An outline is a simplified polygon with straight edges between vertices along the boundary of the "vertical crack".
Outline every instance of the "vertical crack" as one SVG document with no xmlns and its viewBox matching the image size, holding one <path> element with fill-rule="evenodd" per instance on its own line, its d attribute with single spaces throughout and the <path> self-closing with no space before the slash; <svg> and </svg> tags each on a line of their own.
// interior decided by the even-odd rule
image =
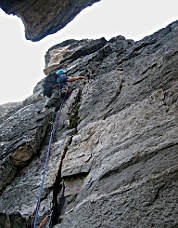
<svg viewBox="0 0 178 228">
<path fill-rule="evenodd" d="M 53 226 L 60 223 L 62 219 L 62 216 L 65 212 L 65 205 L 66 201 L 64 196 L 65 186 L 63 180 L 61 176 L 61 171 L 63 163 L 63 161 L 68 150 L 68 148 L 72 141 L 72 136 L 71 136 L 68 141 L 64 149 L 63 154 L 61 158 L 61 163 L 59 169 L 53 188 L 53 195 L 52 208 L 52 212 L 51 225 Z M 69 110 L 70 115 L 69 120 L 69 128 L 71 129 L 75 129 L 75 132 L 77 132 L 77 127 L 79 119 L 78 112 L 78 111 L 80 107 L 81 95 L 81 89 L 80 89 L 75 99 L 75 103 L 71 106 L 70 112 Z"/>
<path fill-rule="evenodd" d="M 59 223 L 59 219 L 58 219 L 63 213 L 64 206 L 65 202 L 64 193 L 65 188 L 62 180 L 61 173 L 61 172 L 63 161 L 68 150 L 68 146 L 71 144 L 72 140 L 72 135 L 69 139 L 67 144 L 65 148 L 64 149 L 61 159 L 61 162 L 57 176 L 53 187 L 53 195 L 52 208 L 51 227 Z"/>
<path fill-rule="evenodd" d="M 80 119 L 78 115 L 78 112 L 81 105 L 81 92 L 82 92 L 80 88 L 77 95 L 75 98 L 75 102 L 70 109 L 69 112 L 70 117 L 69 118 L 69 128 L 72 129 L 74 128 L 76 131 L 77 133 L 77 127 Z"/>
</svg>

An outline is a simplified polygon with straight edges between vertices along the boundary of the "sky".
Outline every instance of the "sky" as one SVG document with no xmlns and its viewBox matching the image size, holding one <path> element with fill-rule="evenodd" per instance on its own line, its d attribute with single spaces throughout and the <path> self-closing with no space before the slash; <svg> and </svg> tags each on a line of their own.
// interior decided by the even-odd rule
<svg viewBox="0 0 178 228">
<path fill-rule="evenodd" d="M 165 27 L 169 24 L 178 19 L 178 4 L 177 0 L 126 0 L 101 0 L 100 2 L 96 3 L 91 7 L 88 7 L 75 17 L 73 21 L 71 22 L 60 31 L 46 37 L 40 41 L 34 42 L 25 39 L 24 26 L 21 20 L 17 16 L 7 15 L 0 8 L 0 26 L 1 30 L 0 43 L 0 104 L 12 102 L 22 101 L 32 94 L 35 86 L 45 75 L 44 75 L 43 71 L 45 64 L 44 56 L 48 49 L 54 45 L 58 44 L 68 39 L 76 39 L 78 40 L 86 38 L 93 39 L 104 37 L 108 40 L 115 36 L 122 35 L 127 39 L 132 39 L 136 41 L 140 40 L 146 36 L 152 34 L 160 29 Z"/>
</svg>

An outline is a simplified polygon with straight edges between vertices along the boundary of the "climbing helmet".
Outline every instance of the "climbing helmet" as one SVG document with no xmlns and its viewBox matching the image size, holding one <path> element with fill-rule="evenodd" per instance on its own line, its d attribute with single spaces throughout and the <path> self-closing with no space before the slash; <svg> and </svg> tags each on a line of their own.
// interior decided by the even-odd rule
<svg viewBox="0 0 178 228">
<path fill-rule="evenodd" d="M 56 72 L 59 76 L 63 74 L 66 74 L 68 72 L 64 69 L 61 69 Z"/>
</svg>

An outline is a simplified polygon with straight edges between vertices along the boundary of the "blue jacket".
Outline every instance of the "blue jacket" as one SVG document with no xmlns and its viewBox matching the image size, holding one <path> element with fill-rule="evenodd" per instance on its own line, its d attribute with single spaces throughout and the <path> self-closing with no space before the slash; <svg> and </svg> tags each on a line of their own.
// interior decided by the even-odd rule
<svg viewBox="0 0 178 228">
<path fill-rule="evenodd" d="M 66 86 L 67 86 L 68 77 L 62 74 L 63 75 L 58 76 L 56 81 L 57 81 L 58 84 L 59 82 L 62 86 L 62 88 L 61 89 L 65 87 Z"/>
</svg>

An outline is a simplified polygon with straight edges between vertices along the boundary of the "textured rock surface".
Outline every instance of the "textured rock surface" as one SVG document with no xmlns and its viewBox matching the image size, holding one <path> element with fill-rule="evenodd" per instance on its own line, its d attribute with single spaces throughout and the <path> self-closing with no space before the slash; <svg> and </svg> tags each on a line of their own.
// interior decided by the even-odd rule
<svg viewBox="0 0 178 228">
<path fill-rule="evenodd" d="M 15 108 L 16 110 L 19 109 L 20 105 L 21 107 L 21 102 L 11 102 L 9 103 L 8 103 L 0 105 L 0 122 L 2 122 L 4 118 L 4 117 L 6 114 L 10 115 L 12 111 L 13 112 Z M 6 117 L 7 119 L 7 116 Z"/>
<path fill-rule="evenodd" d="M 71 84 L 71 93 L 61 113 L 52 146 L 41 201 L 40 209 L 37 223 L 39 224 L 51 210 L 51 204 L 54 210 L 54 219 L 52 224 L 54 228 L 124 227 L 162 227 L 167 228 L 178 227 L 177 204 L 178 195 L 177 191 L 178 185 L 178 72 L 177 64 L 178 59 L 178 20 L 165 28 L 138 42 L 127 40 L 121 35 L 108 41 L 103 38 L 96 40 L 66 41 L 49 49 L 46 54 L 46 68 L 43 72 L 47 73 L 51 70 L 66 66 L 70 75 L 74 76 L 84 74 L 90 76 L 88 82 L 79 81 Z M 52 111 L 40 114 L 40 110 L 46 100 L 41 96 L 42 90 L 42 81 L 34 88 L 34 94 L 25 100 L 22 105 L 9 116 L 6 114 L 1 124 L 1 166 L 0 227 L 30 227 L 36 205 L 42 178 L 51 125 L 51 120 L 54 116 Z M 66 124 L 69 119 L 70 125 Z"/>
<path fill-rule="evenodd" d="M 33 41 L 37 41 L 41 39 L 50 34 L 52 34 L 58 31 L 64 27 L 78 14 L 85 8 L 92 5 L 94 3 L 100 0 L 80 0 L 76 1 L 64 0 L 52 0 L 54 1 L 44 0 L 0 0 L 0 7 L 8 14 L 12 14 L 16 15 L 21 18 L 24 24 L 25 28 L 25 34 L 26 38 Z"/>
</svg>

